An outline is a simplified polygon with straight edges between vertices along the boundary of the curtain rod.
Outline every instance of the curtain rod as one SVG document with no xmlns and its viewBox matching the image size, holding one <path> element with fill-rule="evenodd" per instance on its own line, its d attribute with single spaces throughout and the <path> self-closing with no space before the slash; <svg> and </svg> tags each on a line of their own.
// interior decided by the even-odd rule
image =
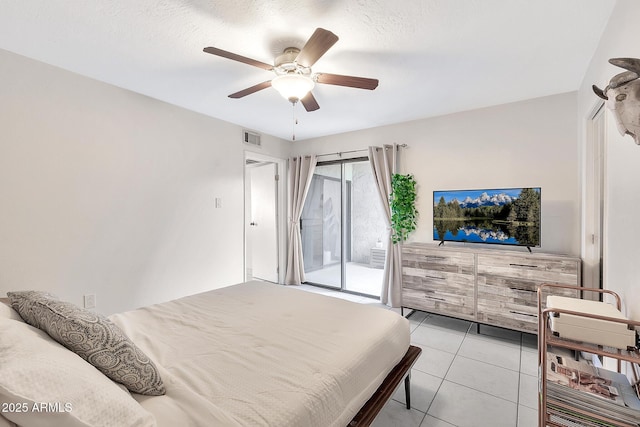
<svg viewBox="0 0 640 427">
<path fill-rule="evenodd" d="M 319 157 L 324 156 L 336 155 L 340 157 L 344 154 L 350 153 L 354 153 L 359 152 L 368 151 L 368 148 L 366 149 L 351 150 L 338 152 L 320 154 L 315 157 Z M 404 143 L 406 144 L 398 144 L 397 147 L 400 148 L 406 148 L 408 144 Z"/>
</svg>

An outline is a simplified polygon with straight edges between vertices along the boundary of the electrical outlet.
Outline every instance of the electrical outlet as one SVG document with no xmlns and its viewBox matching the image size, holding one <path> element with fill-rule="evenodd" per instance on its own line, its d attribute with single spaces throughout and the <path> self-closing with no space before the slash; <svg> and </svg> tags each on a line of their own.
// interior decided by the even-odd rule
<svg viewBox="0 0 640 427">
<path fill-rule="evenodd" d="M 88 294 L 84 295 L 84 308 L 89 309 L 95 308 L 96 306 L 96 295 L 94 294 Z"/>
</svg>

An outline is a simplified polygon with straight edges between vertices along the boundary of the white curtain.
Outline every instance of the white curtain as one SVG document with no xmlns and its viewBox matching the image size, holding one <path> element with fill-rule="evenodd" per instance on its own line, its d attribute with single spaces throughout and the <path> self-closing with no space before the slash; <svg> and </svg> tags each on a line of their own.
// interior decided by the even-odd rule
<svg viewBox="0 0 640 427">
<path fill-rule="evenodd" d="M 397 173 L 397 144 L 380 147 L 369 146 L 369 158 L 375 180 L 377 185 L 378 193 L 384 212 L 384 218 L 387 228 L 386 254 L 381 296 L 381 302 L 392 307 L 400 307 L 402 303 L 401 285 L 402 281 L 401 248 L 400 244 L 393 244 L 391 237 L 391 212 L 389 200 L 392 189 L 391 184 L 391 178 L 393 174 Z"/>
<path fill-rule="evenodd" d="M 291 158 L 289 162 L 289 222 L 288 251 L 285 284 L 290 285 L 299 285 L 305 281 L 301 235 L 300 220 L 306 197 L 316 165 L 317 159 L 315 155 L 309 156 L 302 156 Z"/>
</svg>

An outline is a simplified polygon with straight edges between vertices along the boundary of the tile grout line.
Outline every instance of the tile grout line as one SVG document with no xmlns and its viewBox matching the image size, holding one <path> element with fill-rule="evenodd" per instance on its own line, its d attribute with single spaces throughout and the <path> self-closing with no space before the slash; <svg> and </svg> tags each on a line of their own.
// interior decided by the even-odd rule
<svg viewBox="0 0 640 427">
<path fill-rule="evenodd" d="M 451 362 L 448 367 L 446 372 L 445 372 L 441 382 L 436 391 L 433 398 L 428 406 L 422 421 L 421 424 L 429 413 L 429 409 L 430 410 L 442 386 L 446 380 L 446 377 L 451 367 L 455 361 L 456 357 L 457 357 L 461 347 L 473 323 L 472 322 L 464 333 L 464 337 L 457 349 Z M 435 418 L 447 423 L 452 424 L 445 420 L 434 417 Z"/>
<path fill-rule="evenodd" d="M 428 412 L 436 396 L 442 383 L 441 381 L 440 385 L 434 394 L 434 396 L 429 405 L 426 409 L 423 416 L 420 420 L 418 427 L 422 426 L 428 414 Z M 430 313 L 422 312 L 426 314 L 425 315 L 425 316 L 411 332 L 410 335 L 410 339 L 411 341 L 411 336 L 416 329 L 420 326 L 430 317 Z M 412 313 L 416 313 L 415 309 Z M 406 395 L 405 398 L 406 400 Z"/>
<path fill-rule="evenodd" d="M 514 402 L 503 397 L 497 396 L 488 392 L 471 387 L 467 385 L 458 383 L 454 381 L 448 380 L 451 384 L 455 384 L 473 390 L 477 391 L 496 398 L 501 399 L 507 402 L 518 404 L 520 396 L 520 371 L 516 371 L 512 369 L 505 368 L 501 366 L 495 365 L 491 363 L 485 362 L 467 357 L 457 353 L 456 354 L 451 363 L 452 366 L 456 359 L 456 358 L 461 357 L 465 359 L 472 360 L 476 362 L 483 363 L 503 369 L 507 371 L 514 372 L 518 372 L 518 399 Z M 465 339 L 469 336 L 473 337 L 473 335 L 468 335 L 468 330 L 465 335 Z M 522 364 L 521 360 L 518 361 L 518 367 Z M 447 368 L 447 375 L 451 367 L 450 365 L 448 370 Z M 443 378 L 443 381 L 447 378 Z M 464 343 L 464 340 L 461 341 Z M 462 347 L 462 344 L 459 345 Z M 460 351 L 460 348 L 457 349 Z"/>
<path fill-rule="evenodd" d="M 488 365 L 506 370 L 512 372 L 521 373 L 519 369 L 513 369 L 509 368 L 493 363 L 482 360 L 475 359 L 461 354 L 462 355 L 458 355 L 455 357 L 460 357 L 465 359 L 470 360 L 475 362 L 484 363 Z"/>
<path fill-rule="evenodd" d="M 437 389 L 434 394 L 433 398 L 426 409 L 424 415 L 420 421 L 419 427 L 423 424 L 427 416 L 432 405 L 435 400 L 440 389 L 445 380 L 444 377 L 446 377 L 446 371 L 444 375 L 441 379 L 440 383 Z M 430 313 L 425 313 L 426 315 L 425 317 L 418 325 L 414 330 L 415 331 L 419 326 L 423 325 L 426 320 L 430 317 Z M 454 358 L 455 360 L 455 354 L 447 371 L 447 373 L 453 363 Z M 424 373 L 428 375 L 432 374 Z M 445 420 L 440 420 L 445 422 Z M 413 334 L 413 331 L 410 333 Z M 459 347 L 458 350 L 459 352 Z M 456 354 L 457 356 L 457 351 Z"/>
<path fill-rule="evenodd" d="M 519 423 L 520 407 L 520 398 L 522 371 L 522 358 L 523 346 L 524 336 L 521 332 L 520 347 L 519 369 L 518 382 L 518 392 L 517 396 L 516 417 L 516 427 Z"/>
<path fill-rule="evenodd" d="M 455 384 L 459 386 L 464 387 L 477 392 L 502 400 L 506 402 L 518 405 L 518 402 L 511 401 L 503 397 L 494 395 L 488 392 L 474 388 L 464 384 L 461 384 L 451 380 L 445 380 L 453 384 Z"/>
</svg>

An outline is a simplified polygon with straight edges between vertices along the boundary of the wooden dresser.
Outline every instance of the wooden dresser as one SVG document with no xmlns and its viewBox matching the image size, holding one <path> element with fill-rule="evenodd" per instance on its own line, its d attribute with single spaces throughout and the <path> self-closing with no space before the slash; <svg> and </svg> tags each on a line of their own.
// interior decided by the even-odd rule
<svg viewBox="0 0 640 427">
<path fill-rule="evenodd" d="M 579 258 L 551 254 L 527 253 L 516 251 L 460 247 L 452 248 L 420 243 L 403 244 L 402 254 L 403 276 L 403 307 L 426 311 L 511 329 L 533 333 L 537 333 L 537 288 L 542 283 L 566 284 L 580 286 L 581 262 Z M 554 289 L 555 294 L 577 297 L 574 290 Z"/>
</svg>

